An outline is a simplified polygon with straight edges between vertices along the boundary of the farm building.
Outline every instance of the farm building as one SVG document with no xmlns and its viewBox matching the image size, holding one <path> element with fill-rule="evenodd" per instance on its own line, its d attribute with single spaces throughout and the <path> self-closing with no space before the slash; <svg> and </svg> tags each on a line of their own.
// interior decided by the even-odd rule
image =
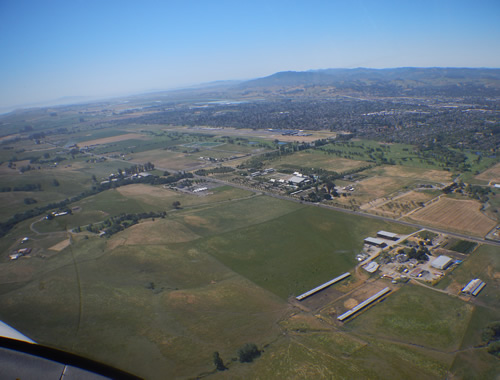
<svg viewBox="0 0 500 380">
<path fill-rule="evenodd" d="M 350 276 L 350 272 L 347 272 L 337 277 L 336 278 L 325 283 L 311 290 L 296 297 L 296 299 L 300 301 L 301 300 L 312 295 L 321 290 L 326 288 L 335 283 L 345 278 Z"/>
<path fill-rule="evenodd" d="M 431 266 L 434 268 L 438 269 L 443 270 L 450 266 L 453 262 L 453 261 L 450 257 L 442 255 L 432 261 Z"/>
<path fill-rule="evenodd" d="M 293 185 L 297 185 L 307 180 L 306 179 L 306 178 L 295 176 L 293 176 L 287 180 Z"/>
<path fill-rule="evenodd" d="M 341 315 L 336 318 L 340 321 L 343 321 L 351 316 L 360 310 L 364 308 L 373 302 L 377 300 L 391 291 L 391 289 L 387 287 L 385 288 L 374 295 L 370 297 L 353 308 Z"/>
<path fill-rule="evenodd" d="M 483 289 L 486 284 L 479 279 L 472 279 L 462 290 L 462 292 L 465 293 L 470 294 L 474 296 L 477 296 L 482 289 Z"/>
<path fill-rule="evenodd" d="M 381 230 L 383 231 L 377 231 L 377 237 L 384 239 L 392 240 L 394 241 L 398 240 L 398 236 L 397 234 Z"/>
<path fill-rule="evenodd" d="M 379 267 L 379 266 L 380 265 L 375 262 L 371 262 L 363 266 L 363 269 L 370 273 L 374 273 Z"/>
<path fill-rule="evenodd" d="M 415 277 L 421 277 L 422 275 L 423 269 L 421 268 L 415 268 L 414 270 L 410 272 L 410 276 Z"/>
<path fill-rule="evenodd" d="M 384 240 L 370 237 L 364 239 L 364 243 L 366 244 L 375 246 L 383 248 L 384 247 L 387 245 Z"/>
</svg>

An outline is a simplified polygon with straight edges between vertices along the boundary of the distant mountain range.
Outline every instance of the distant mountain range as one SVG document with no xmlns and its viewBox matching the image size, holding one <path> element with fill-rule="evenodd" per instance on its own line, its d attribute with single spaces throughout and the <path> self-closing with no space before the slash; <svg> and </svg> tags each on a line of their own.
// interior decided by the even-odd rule
<svg viewBox="0 0 500 380">
<path fill-rule="evenodd" d="M 305 71 L 301 72 L 291 71 L 279 72 L 269 76 L 248 81 L 238 84 L 233 88 L 240 90 L 285 89 L 294 89 L 295 94 L 313 89 L 327 88 L 343 92 L 350 92 L 390 96 L 413 95 L 478 96 L 500 96 L 500 69 L 478 68 L 409 68 L 377 69 L 360 68 L 352 69 L 329 69 Z"/>
</svg>

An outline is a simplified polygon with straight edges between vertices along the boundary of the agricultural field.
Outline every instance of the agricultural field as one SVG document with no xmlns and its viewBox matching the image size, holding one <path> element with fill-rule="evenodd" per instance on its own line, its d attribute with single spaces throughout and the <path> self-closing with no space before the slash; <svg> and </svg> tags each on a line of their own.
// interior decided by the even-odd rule
<svg viewBox="0 0 500 380">
<path fill-rule="evenodd" d="M 362 209 L 376 209 L 390 201 L 395 200 L 405 195 L 407 190 L 420 185 L 434 185 L 441 186 L 451 180 L 451 175 L 447 172 L 436 170 L 430 170 L 415 167 L 411 168 L 395 165 L 386 165 L 362 171 L 360 174 L 369 178 L 358 181 L 354 185 L 356 189 L 352 195 L 356 198 L 357 202 L 363 205 Z M 418 202 L 431 199 L 433 192 L 420 192 L 417 194 L 430 194 L 429 196 L 425 195 L 417 195 L 414 193 L 407 198 L 416 198 L 409 200 L 411 207 L 404 209 L 410 211 L 417 206 L 411 202 Z M 390 204 L 386 207 L 379 210 L 385 212 L 390 211 Z M 406 203 L 403 199 L 401 202 Z"/>
<path fill-rule="evenodd" d="M 474 178 L 485 182 L 489 184 L 493 184 L 497 183 L 500 184 L 500 162 L 492 167 L 475 176 Z"/>
<path fill-rule="evenodd" d="M 247 341 L 276 349 L 273 342 L 280 334 L 279 321 L 291 314 L 287 299 L 354 266 L 354 254 L 362 244 L 362 237 L 383 228 L 394 230 L 398 227 L 292 203 L 262 196 L 251 196 L 245 191 L 226 187 L 213 194 L 214 198 L 190 196 L 197 201 L 189 203 L 188 196 L 157 187 L 146 189 L 146 185 L 130 185 L 98 194 L 77 203 L 81 211 L 74 215 L 36 223 L 38 233 L 27 233 L 35 247 L 44 236 L 55 236 L 44 245 L 48 253 L 1 263 L 3 276 L 0 288 L 1 318 L 41 343 L 52 345 L 104 361 L 153 379 L 160 373 L 184 377 L 210 370 L 213 350 L 228 359 Z M 112 215 L 126 210 L 130 212 L 167 208 L 174 199 L 180 199 L 185 208 L 171 211 L 166 219 L 146 220 L 108 239 L 95 237 L 88 233 L 70 234 L 71 245 L 65 227 L 73 225 L 71 217 L 83 222 L 83 215 L 98 217 L 97 210 Z M 9 235 L 19 235 L 31 221 L 25 221 Z M 337 334 L 330 334 L 333 341 L 353 339 Z M 55 222 L 54 228 L 42 229 L 44 222 L 49 226 Z"/>
<path fill-rule="evenodd" d="M 486 245 L 482 245 L 475 250 L 471 255 L 470 259 L 465 261 L 457 268 L 438 283 L 437 287 L 441 289 L 445 289 L 457 295 L 463 287 L 471 280 L 475 278 L 479 278 L 487 284 L 478 296 L 477 300 L 480 305 L 485 305 L 497 308 L 500 303 L 500 258 L 498 254 L 498 248 Z"/>
<path fill-rule="evenodd" d="M 129 140 L 145 139 L 145 136 L 137 133 L 126 133 L 121 135 L 100 138 L 89 140 L 83 140 L 78 142 L 79 145 L 85 146 L 100 145 Z"/>
<path fill-rule="evenodd" d="M 250 159 L 262 160 L 266 167 L 276 167 L 276 178 L 289 178 L 288 172 L 306 168 L 338 173 L 351 172 L 353 177 L 335 180 L 336 186 L 353 184 L 354 189 L 329 202 L 397 218 L 442 194 L 439 187 L 449 184 L 454 176 L 437 160 L 421 157 L 413 146 L 362 140 L 328 143 L 317 149 L 304 144 L 300 150 L 276 159 L 266 153 L 336 136 L 334 132 L 312 131 L 310 136 L 283 136 L 277 131 L 226 128 L 182 127 L 155 124 L 139 125 L 125 122 L 130 105 L 118 104 L 103 111 L 96 107 L 87 118 L 64 111 L 53 117 L 33 111 L 30 123 L 39 120 L 41 131 L 53 121 L 53 127 L 40 142 L 20 134 L 18 139 L 0 144 L 0 182 L 11 190 L 0 193 L 2 223 L 17 214 L 27 215 L 8 227 L 0 241 L 0 319 L 42 344 L 75 352 L 151 379 L 208 377 L 221 378 L 443 378 L 449 375 L 466 376 L 473 372 L 460 361 L 466 352 L 476 359 L 472 367 L 481 375 L 490 375 L 494 364 L 483 349 L 476 349 L 482 326 L 494 320 L 499 298 L 497 247 L 455 241 L 452 248 L 469 256 L 435 287 L 455 295 L 469 276 L 479 276 L 489 284 L 477 299 L 466 300 L 414 285 L 394 284 L 356 269 L 356 256 L 363 248 L 363 239 L 382 230 L 403 234 L 415 232 L 413 227 L 313 206 L 305 200 L 265 195 L 273 189 L 257 188 L 269 177 L 260 177 L 250 186 L 233 187 L 235 179 L 247 179 L 249 170 L 236 167 Z M 411 214 L 412 220 L 481 236 L 495 224 L 479 211 L 478 201 L 451 199 L 452 194 Z M 238 170 L 218 177 L 228 182 L 209 182 L 213 179 L 190 174 L 172 182 L 119 183 L 116 174 L 147 162 L 155 164 L 147 170 L 157 181 L 169 179 L 164 170 L 192 171 L 230 165 Z M 342 325 L 334 317 L 388 284 L 392 294 Z M 294 297 L 347 271 L 352 277 L 299 304 Z M 237 362 L 237 350 L 247 343 L 256 343 L 262 354 L 253 364 Z M 70 214 L 50 218 L 51 205 L 62 201 Z M 221 372 L 214 371 L 213 352 L 219 352 L 229 370 Z M 124 214 L 128 214 L 120 228 L 106 236 L 104 229 Z M 13 260 L 8 256 L 21 248 L 32 248 L 31 253 Z M 323 182 L 308 184 L 307 191 L 325 192 Z M 74 144 L 97 146 L 89 151 L 75 151 Z M 489 212 L 493 214 L 498 198 L 491 194 Z M 193 187 L 208 186 L 208 190 L 194 194 Z M 92 126 L 105 115 L 109 124 Z M 70 124 L 74 126 L 56 134 L 53 130 Z M 30 214 L 36 207 L 44 207 L 43 212 Z"/>
<path fill-rule="evenodd" d="M 460 200 L 442 197 L 439 200 L 412 214 L 410 218 L 414 220 L 438 227 L 445 228 L 470 233 L 474 235 L 484 237 L 497 223 L 489 218 L 480 211 L 480 203 L 473 200 Z"/>
<path fill-rule="evenodd" d="M 437 195 L 435 191 L 410 191 L 407 193 L 403 193 L 402 195 L 398 195 L 386 201 L 383 201 L 378 204 L 374 202 L 376 204 L 372 207 L 365 207 L 364 209 L 376 212 L 380 212 L 393 217 L 400 217 L 413 211 L 421 207 L 425 203 L 436 197 Z"/>
<path fill-rule="evenodd" d="M 276 159 L 269 162 L 269 165 L 273 166 L 279 169 L 299 170 L 304 167 L 325 170 L 340 173 L 365 166 L 366 166 L 366 162 L 330 156 L 320 151 L 314 150 L 307 150 L 305 151 L 299 152 Z"/>
</svg>

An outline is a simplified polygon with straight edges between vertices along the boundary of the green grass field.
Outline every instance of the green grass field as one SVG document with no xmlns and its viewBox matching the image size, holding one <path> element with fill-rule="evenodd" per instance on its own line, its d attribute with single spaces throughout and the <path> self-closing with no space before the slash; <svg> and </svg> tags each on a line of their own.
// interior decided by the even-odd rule
<svg viewBox="0 0 500 380">
<path fill-rule="evenodd" d="M 482 302 L 490 306 L 497 307 L 500 305 L 500 287 L 498 283 L 498 276 L 500 272 L 500 256 L 498 253 L 498 247 L 486 245 L 482 245 L 475 250 L 470 256 L 468 260 L 464 261 L 459 267 L 454 270 L 438 283 L 437 288 L 444 289 L 451 286 L 458 292 L 461 289 L 471 280 L 475 278 L 479 278 L 487 284 L 479 294 L 477 298 Z"/>
<path fill-rule="evenodd" d="M 41 215 L 17 224 L 0 242 L 0 318 L 40 343 L 78 353 L 151 379 L 204 377 L 213 371 L 212 353 L 217 350 L 230 369 L 211 377 L 237 379 L 326 378 L 437 379 L 453 375 L 466 378 L 493 378 L 495 359 L 478 346 L 481 329 L 498 316 L 500 264 L 497 247 L 482 245 L 437 286 L 461 286 L 477 276 L 488 283 L 474 303 L 408 284 L 343 326 L 292 306 L 287 299 L 353 269 L 364 238 L 381 229 L 403 234 L 414 231 L 400 225 L 286 201 L 227 186 L 212 188 L 209 195 L 199 196 L 148 185 L 136 184 L 105 191 L 69 205 L 75 208 L 74 214 L 40 222 Z M 413 155 L 410 145 L 394 144 L 384 148 L 377 142 L 358 141 L 325 146 L 343 149 L 343 156 L 308 150 L 269 163 L 275 167 L 315 167 L 340 172 L 366 164 L 366 148 L 383 149 L 385 156 L 403 164 L 379 166 L 365 173 L 377 181 L 366 184 L 366 197 L 392 192 L 420 181 L 429 182 L 449 179 L 449 172 L 437 171 L 437 164 L 408 159 Z M 40 182 L 44 191 L 0 193 L 1 216 L 4 220 L 15 213 L 73 196 L 91 187 L 93 174 L 99 181 L 133 163 L 109 160 L 95 164 L 87 163 L 88 156 L 67 157 L 56 169 L 46 167 L 22 174 L 0 167 L 0 179 L 5 186 Z M 261 149 L 259 145 L 228 143 L 229 139 L 208 134 L 186 134 L 162 130 L 163 126 L 147 126 L 146 138 L 110 143 L 94 152 L 123 152 L 138 162 L 153 161 L 158 167 L 189 168 L 200 163 L 199 155 L 224 158 Z M 166 219 L 145 220 L 107 239 L 85 232 L 73 235 L 68 230 L 124 213 L 139 213 L 151 211 L 167 211 Z M 50 137 L 61 145 L 71 140 L 104 138 L 134 131 L 131 125 L 124 129 L 89 130 Z M 247 342 L 256 343 L 264 352 L 252 365 L 234 361 L 238 349 Z M 18 150 L 19 159 L 30 157 L 39 147 L 23 141 L 13 144 L 14 149 L 0 152 L 7 159 Z M 7 254 L 22 246 L 34 248 L 33 254 L 11 262 Z M 65 121 L 80 122 L 74 114 L 41 120 L 63 126 Z M 39 201 L 34 205 L 25 205 L 23 200 L 31 196 Z M 25 235 L 31 239 L 23 245 L 19 242 Z M 200 152 L 181 152 L 200 147 Z M 172 205 L 177 200 L 181 205 L 179 210 Z M 58 149 L 49 150 L 52 158 Z M 63 247 L 68 238 L 72 244 Z"/>
<path fill-rule="evenodd" d="M 444 351 L 450 351 L 458 349 L 472 313 L 472 306 L 458 299 L 413 285 L 407 285 L 387 298 L 384 302 L 364 312 L 347 325 L 347 330 L 358 333 L 366 334 L 398 341 L 403 341 L 428 348 L 432 348 Z"/>
<path fill-rule="evenodd" d="M 285 299 L 291 295 L 298 295 L 351 269 L 356 264 L 355 255 L 363 245 L 362 237 L 370 235 L 381 229 L 395 230 L 401 228 L 381 222 L 356 218 L 348 215 L 315 208 L 306 207 L 269 221 L 201 240 L 198 246 L 211 254 L 232 269 L 261 286 L 270 290 Z"/>
</svg>

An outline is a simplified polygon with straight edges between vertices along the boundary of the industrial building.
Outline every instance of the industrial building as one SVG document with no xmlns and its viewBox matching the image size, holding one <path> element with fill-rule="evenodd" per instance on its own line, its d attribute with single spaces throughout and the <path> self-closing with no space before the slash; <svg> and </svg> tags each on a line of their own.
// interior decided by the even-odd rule
<svg viewBox="0 0 500 380">
<path fill-rule="evenodd" d="M 384 239 L 392 240 L 394 241 L 398 240 L 398 236 L 397 234 L 381 230 L 377 232 L 377 237 Z"/>
<path fill-rule="evenodd" d="M 479 279 L 472 279 L 462 290 L 462 292 L 465 293 L 470 294 L 476 297 L 483 288 L 487 284 L 485 283 Z"/>
<path fill-rule="evenodd" d="M 382 248 L 387 246 L 387 245 L 384 240 L 376 238 L 369 237 L 364 239 L 364 243 L 366 244 L 375 246 L 380 247 Z"/>
<path fill-rule="evenodd" d="M 453 262 L 453 261 L 450 257 L 442 255 L 432 261 L 431 265 L 432 267 L 437 269 L 444 270 L 450 266 Z"/>
</svg>

